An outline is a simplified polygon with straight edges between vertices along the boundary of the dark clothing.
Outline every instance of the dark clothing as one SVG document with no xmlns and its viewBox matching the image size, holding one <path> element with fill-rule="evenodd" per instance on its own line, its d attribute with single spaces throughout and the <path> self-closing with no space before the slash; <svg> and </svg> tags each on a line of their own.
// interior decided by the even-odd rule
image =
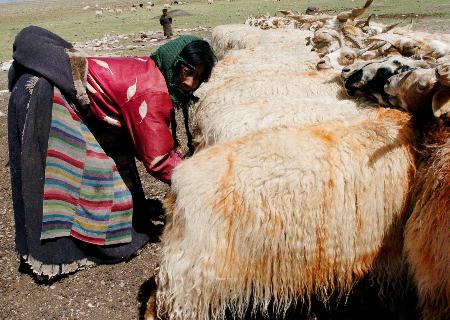
<svg viewBox="0 0 450 320">
<path fill-rule="evenodd" d="M 41 241 L 42 210 L 45 175 L 45 166 L 48 138 L 51 119 L 51 114 L 53 87 L 46 79 L 40 78 L 35 85 L 31 95 L 26 87 L 34 77 L 29 74 L 23 74 L 18 80 L 11 94 L 8 111 L 8 121 L 10 164 L 16 232 L 16 249 L 21 256 L 30 256 L 43 264 L 62 265 L 85 259 L 98 263 L 113 263 L 130 257 L 150 239 L 151 230 L 148 223 L 143 223 L 143 210 L 138 210 L 145 201 L 144 196 L 134 161 L 130 156 L 129 168 L 134 174 L 127 183 L 132 192 L 134 207 L 132 237 L 132 243 L 110 246 L 98 246 L 82 242 L 71 237 L 65 237 Z M 119 146 L 131 145 L 124 136 L 114 136 L 115 144 Z M 96 129 L 96 138 L 101 141 L 101 135 L 111 139 L 111 135 L 102 134 Z M 41 272 L 47 275 L 55 275 L 62 272 L 53 270 L 49 273 Z M 141 221 L 137 221 L 141 215 Z"/>
<path fill-rule="evenodd" d="M 74 271 L 94 263 L 113 263 L 132 257 L 153 236 L 154 240 L 160 234 L 150 222 L 150 217 L 161 215 L 161 207 L 149 206 L 145 199 L 134 159 L 135 151 L 129 135 L 111 130 L 111 126 L 106 126 L 95 119 L 87 117 L 84 123 L 92 133 L 107 155 L 113 159 L 128 157 L 127 165 L 120 168 L 119 173 L 132 195 L 133 209 L 131 233 L 131 242 L 106 246 L 100 246 L 83 242 L 72 237 L 63 237 L 41 240 L 43 216 L 43 203 L 47 154 L 52 115 L 54 87 L 58 88 L 71 103 L 81 111 L 85 105 L 80 94 L 82 81 L 73 74 L 74 66 L 72 58 L 68 56 L 67 49 L 72 48 L 70 44 L 47 30 L 37 27 L 27 27 L 19 33 L 14 44 L 14 63 L 9 74 L 9 86 L 11 93 L 8 109 L 8 138 L 12 192 L 16 233 L 16 250 L 31 267 L 36 274 L 50 277 Z M 170 101 L 166 87 L 165 97 Z M 84 58 L 76 61 L 87 61 Z"/>
<path fill-rule="evenodd" d="M 152 203 L 145 198 L 133 156 L 138 155 L 146 165 L 148 171 L 164 181 L 170 181 L 171 171 L 182 159 L 173 153 L 173 142 L 169 129 L 173 103 L 167 84 L 173 77 L 167 76 L 180 60 L 179 54 L 188 43 L 195 41 L 196 37 L 182 36 L 158 49 L 153 57 L 105 58 L 86 58 L 63 39 L 45 29 L 32 26 L 24 29 L 17 36 L 13 46 L 14 63 L 8 75 L 11 94 L 8 109 L 8 137 L 17 251 L 35 274 L 49 277 L 73 272 L 96 263 L 113 263 L 132 257 L 149 239 L 157 240 L 161 230 L 151 223 L 151 217 L 161 216 L 163 210 L 159 200 Z M 87 218 L 77 225 L 87 226 L 88 217 L 98 218 L 115 216 L 108 231 L 117 231 L 117 240 L 124 230 L 124 242 L 104 241 L 103 245 L 60 233 L 62 223 L 72 223 L 72 210 L 63 204 L 63 200 L 83 209 L 77 217 Z M 79 179 L 87 189 L 82 198 L 78 192 Z M 123 128 L 138 128 L 146 130 L 131 133 Z M 90 230 L 82 229 L 98 235 L 103 230 L 95 229 L 96 225 Z M 103 199 L 97 186 L 107 193 L 108 198 Z M 124 201 L 111 202 L 110 195 Z M 43 237 L 44 223 L 50 227 Z M 133 211 L 130 218 L 129 203 Z M 87 171 L 89 179 L 83 180 Z M 110 216 L 107 209 L 112 204 Z M 91 166 L 84 159 L 89 159 Z"/>
<path fill-rule="evenodd" d="M 172 22 L 172 18 L 171 16 L 167 14 L 163 14 L 160 18 L 160 24 L 163 26 L 164 36 L 169 37 L 173 36 L 172 25 L 171 27 Z"/>
<path fill-rule="evenodd" d="M 23 72 L 30 72 L 35 75 L 40 75 L 45 78 L 60 89 L 62 93 L 72 100 L 76 98 L 76 91 L 71 72 L 71 68 L 68 55 L 65 50 L 74 47 L 70 43 L 61 38 L 57 35 L 45 29 L 35 26 L 31 26 L 24 29 L 17 35 L 13 45 L 13 56 L 14 62 L 8 76 L 9 83 L 8 87 L 11 92 L 16 82 Z"/>
</svg>

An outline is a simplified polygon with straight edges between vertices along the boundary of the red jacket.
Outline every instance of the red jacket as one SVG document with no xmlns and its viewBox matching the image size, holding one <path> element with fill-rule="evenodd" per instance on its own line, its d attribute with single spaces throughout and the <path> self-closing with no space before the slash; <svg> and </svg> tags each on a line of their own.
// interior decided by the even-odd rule
<svg viewBox="0 0 450 320">
<path fill-rule="evenodd" d="M 181 157 L 173 150 L 174 144 L 170 129 L 170 113 L 173 108 L 164 77 L 151 58 L 145 57 L 102 58 L 92 57 L 88 58 L 87 90 L 90 101 L 90 109 L 94 117 L 113 126 L 122 127 L 129 133 L 138 157 L 144 164 L 150 174 L 160 180 L 170 183 L 172 172 L 176 165 L 182 161 Z"/>
</svg>

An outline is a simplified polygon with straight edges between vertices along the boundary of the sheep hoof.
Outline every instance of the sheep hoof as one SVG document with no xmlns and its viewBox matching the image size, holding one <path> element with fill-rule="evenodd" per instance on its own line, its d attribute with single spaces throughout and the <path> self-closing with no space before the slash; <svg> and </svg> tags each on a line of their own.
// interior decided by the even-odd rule
<svg viewBox="0 0 450 320">
<path fill-rule="evenodd" d="M 152 294 L 147 302 L 146 310 L 144 315 L 144 319 L 147 320 L 157 320 L 156 301 L 156 292 L 152 292 Z"/>
<path fill-rule="evenodd" d="M 152 278 L 152 284 L 148 301 L 147 300 L 146 309 L 144 315 L 144 319 L 147 320 L 156 320 L 158 319 L 157 314 L 157 309 L 156 294 L 157 288 L 156 284 Z"/>
</svg>

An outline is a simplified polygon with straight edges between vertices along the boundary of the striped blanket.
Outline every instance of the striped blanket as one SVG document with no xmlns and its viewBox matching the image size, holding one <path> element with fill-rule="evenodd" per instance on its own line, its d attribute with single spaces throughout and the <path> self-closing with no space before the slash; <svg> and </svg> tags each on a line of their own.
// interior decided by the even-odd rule
<svg viewBox="0 0 450 320">
<path fill-rule="evenodd" d="M 123 163 L 108 156 L 98 142 L 91 131 L 55 86 L 53 99 L 52 118 L 49 135 L 45 174 L 43 209 L 43 218 L 41 234 L 41 240 L 62 237 L 71 236 L 85 242 L 101 245 L 107 245 L 130 242 L 131 238 L 133 205 L 131 193 L 124 182 L 118 168 L 126 166 L 127 157 L 123 157 Z"/>
</svg>

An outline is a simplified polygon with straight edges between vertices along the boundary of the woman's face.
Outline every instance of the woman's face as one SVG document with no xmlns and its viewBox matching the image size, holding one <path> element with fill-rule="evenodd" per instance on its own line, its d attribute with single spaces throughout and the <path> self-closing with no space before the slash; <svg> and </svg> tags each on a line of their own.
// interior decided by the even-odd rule
<svg viewBox="0 0 450 320">
<path fill-rule="evenodd" d="M 179 88 L 186 93 L 192 92 L 196 90 L 200 85 L 202 81 L 201 74 L 202 76 L 205 66 L 203 65 L 197 65 L 194 70 L 193 70 L 182 64 L 181 66 L 180 75 L 180 79 Z"/>
</svg>

